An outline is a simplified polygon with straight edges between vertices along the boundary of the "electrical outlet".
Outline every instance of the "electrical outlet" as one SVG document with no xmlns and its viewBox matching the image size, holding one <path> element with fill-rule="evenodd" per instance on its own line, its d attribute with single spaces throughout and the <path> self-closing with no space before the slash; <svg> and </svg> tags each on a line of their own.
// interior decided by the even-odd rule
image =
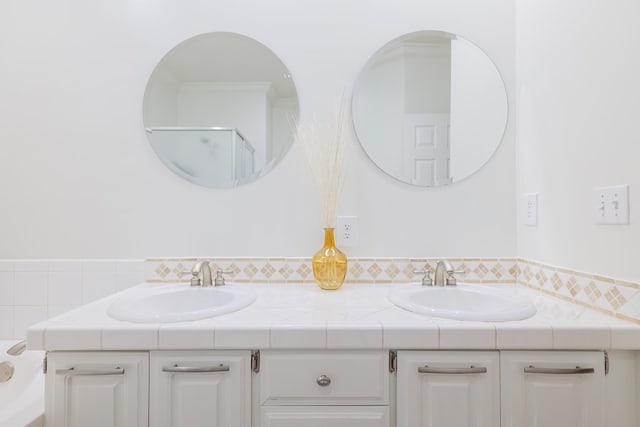
<svg viewBox="0 0 640 427">
<path fill-rule="evenodd" d="M 532 226 L 536 226 L 538 222 L 537 201 L 538 197 L 538 193 L 526 193 L 522 195 L 522 202 L 523 224 Z"/>
<path fill-rule="evenodd" d="M 593 215 L 595 223 L 600 224 L 629 224 L 629 185 L 615 186 L 594 188 L 592 194 Z"/>
<path fill-rule="evenodd" d="M 358 231 L 357 216 L 337 216 L 336 225 L 336 245 L 344 247 L 355 247 L 358 243 Z"/>
</svg>

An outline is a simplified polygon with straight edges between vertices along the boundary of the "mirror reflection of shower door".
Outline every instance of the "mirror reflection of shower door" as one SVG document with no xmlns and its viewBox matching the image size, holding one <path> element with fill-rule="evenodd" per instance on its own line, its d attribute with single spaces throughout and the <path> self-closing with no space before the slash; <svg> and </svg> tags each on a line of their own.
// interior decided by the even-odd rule
<svg viewBox="0 0 640 427">
<path fill-rule="evenodd" d="M 449 140 L 450 114 L 404 114 L 403 173 L 407 181 L 413 184 L 427 186 L 442 185 L 451 183 L 449 168 L 450 154 Z"/>
</svg>

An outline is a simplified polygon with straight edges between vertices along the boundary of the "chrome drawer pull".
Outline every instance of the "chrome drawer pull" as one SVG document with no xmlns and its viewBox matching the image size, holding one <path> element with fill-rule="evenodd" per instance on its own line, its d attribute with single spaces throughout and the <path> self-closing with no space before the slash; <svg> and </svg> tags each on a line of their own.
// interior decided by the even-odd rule
<svg viewBox="0 0 640 427">
<path fill-rule="evenodd" d="M 537 368 L 533 366 L 523 368 L 525 373 L 540 374 L 592 374 L 595 372 L 594 368 L 580 368 L 579 366 L 575 368 Z"/>
<path fill-rule="evenodd" d="M 125 371 L 124 368 L 117 367 L 113 369 L 77 369 L 74 367 L 67 369 L 60 369 L 56 370 L 56 375 L 79 376 L 95 376 L 118 375 L 124 375 Z"/>
<path fill-rule="evenodd" d="M 316 381 L 318 385 L 322 386 L 323 387 L 327 386 L 331 383 L 331 379 L 326 375 L 323 374 L 318 377 Z"/>
<path fill-rule="evenodd" d="M 201 367 L 185 366 L 180 366 L 177 364 L 175 364 L 171 366 L 166 366 L 162 368 L 162 372 L 177 373 L 201 373 L 222 372 L 226 372 L 230 371 L 230 366 L 221 364 L 216 366 L 205 366 Z"/>
<path fill-rule="evenodd" d="M 427 374 L 480 374 L 488 372 L 486 367 L 477 367 L 471 366 L 468 368 L 434 368 L 425 366 L 418 368 L 418 373 Z"/>
</svg>

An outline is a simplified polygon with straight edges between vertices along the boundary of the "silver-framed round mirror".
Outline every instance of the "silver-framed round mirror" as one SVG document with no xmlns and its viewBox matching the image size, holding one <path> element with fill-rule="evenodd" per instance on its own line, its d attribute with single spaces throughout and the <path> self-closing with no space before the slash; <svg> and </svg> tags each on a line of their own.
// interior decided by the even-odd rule
<svg viewBox="0 0 640 427">
<path fill-rule="evenodd" d="M 266 46 L 244 35 L 226 32 L 213 32 L 199 35 L 185 40 L 166 54 L 152 72 L 145 91 L 143 105 L 143 120 L 147 137 L 154 151 L 163 163 L 177 175 L 193 183 L 210 188 L 230 188 L 252 182 L 271 171 L 287 152 L 293 141 L 293 132 L 299 111 L 296 88 L 288 70 L 281 60 Z"/>
<path fill-rule="evenodd" d="M 454 34 L 438 31 L 420 31 L 407 34 L 391 41 L 375 53 L 365 65 L 354 86 L 352 100 L 352 114 L 355 131 L 362 147 L 371 160 L 385 173 L 403 182 L 418 186 L 428 187 L 445 185 L 460 181 L 480 169 L 495 153 L 503 137 L 507 122 L 508 106 L 506 90 L 501 76 L 494 63 L 479 47 Z"/>
</svg>

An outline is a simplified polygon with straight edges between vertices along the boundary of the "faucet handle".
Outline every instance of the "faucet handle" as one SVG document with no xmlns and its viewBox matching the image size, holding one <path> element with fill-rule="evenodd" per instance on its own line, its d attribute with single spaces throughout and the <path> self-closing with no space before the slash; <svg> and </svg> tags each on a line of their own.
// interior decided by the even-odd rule
<svg viewBox="0 0 640 427">
<path fill-rule="evenodd" d="M 417 270 L 412 273 L 417 274 L 423 274 L 422 281 L 422 286 L 433 286 L 433 280 L 430 275 L 432 271 L 425 268 L 422 270 Z"/>
<path fill-rule="evenodd" d="M 458 270 L 458 271 L 451 269 L 452 270 L 447 270 L 447 274 L 446 283 L 447 286 L 454 286 L 457 284 L 457 280 L 455 276 L 453 275 L 458 274 L 464 274 L 467 272 L 463 270 Z"/>
<path fill-rule="evenodd" d="M 216 272 L 216 276 L 214 280 L 214 285 L 217 286 L 224 286 L 225 284 L 225 279 L 223 275 L 224 274 L 225 274 L 229 275 L 234 273 L 234 271 L 232 270 L 225 271 L 219 268 Z"/>
<path fill-rule="evenodd" d="M 190 272 L 192 275 L 190 282 L 190 286 L 201 286 L 201 280 L 199 276 L 199 272 L 197 271 L 190 271 Z"/>
<path fill-rule="evenodd" d="M 183 278 L 181 277 L 189 273 L 192 276 L 190 280 L 190 285 L 193 286 L 201 286 L 201 281 L 199 276 L 199 272 L 194 270 L 181 270 L 176 273 L 179 278 Z"/>
</svg>

